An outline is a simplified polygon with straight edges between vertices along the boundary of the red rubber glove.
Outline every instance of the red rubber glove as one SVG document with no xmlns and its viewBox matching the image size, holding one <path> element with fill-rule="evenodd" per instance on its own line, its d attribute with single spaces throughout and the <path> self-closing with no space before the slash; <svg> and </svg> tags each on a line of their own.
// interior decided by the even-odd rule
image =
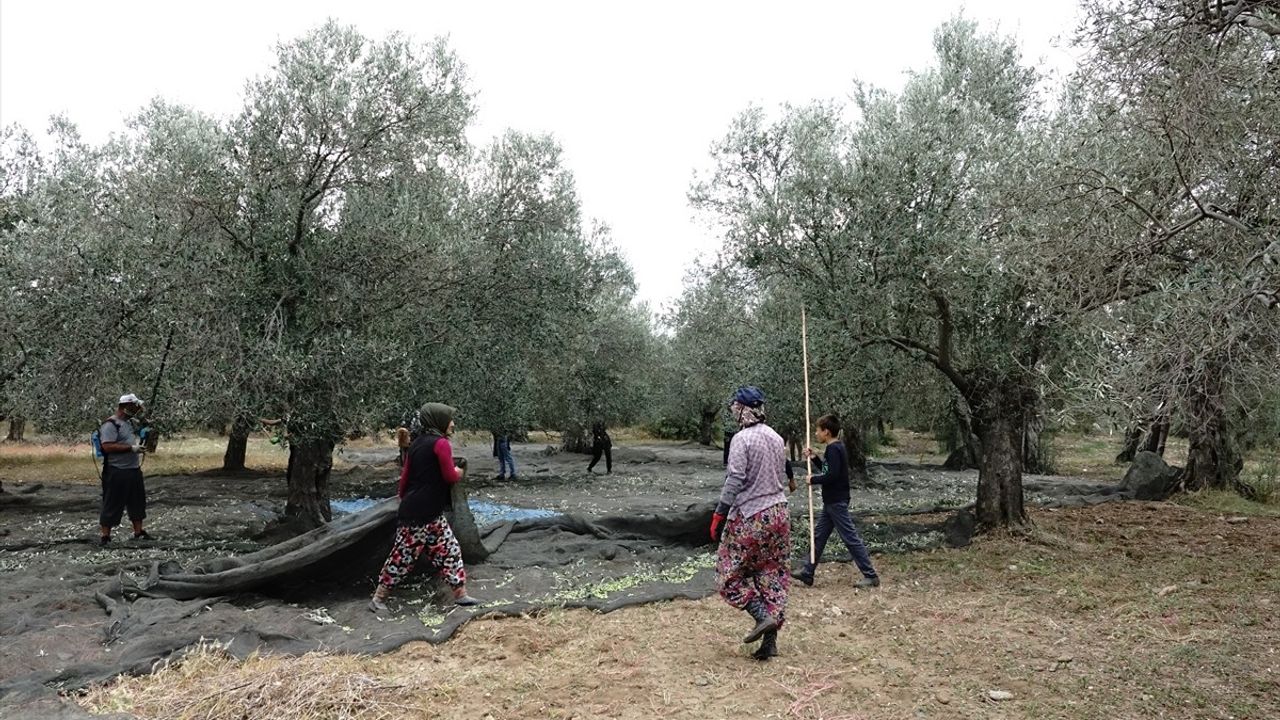
<svg viewBox="0 0 1280 720">
<path fill-rule="evenodd" d="M 710 529 L 710 536 L 713 541 L 719 541 L 723 523 L 725 520 L 725 515 L 718 513 L 713 513 Z"/>
</svg>

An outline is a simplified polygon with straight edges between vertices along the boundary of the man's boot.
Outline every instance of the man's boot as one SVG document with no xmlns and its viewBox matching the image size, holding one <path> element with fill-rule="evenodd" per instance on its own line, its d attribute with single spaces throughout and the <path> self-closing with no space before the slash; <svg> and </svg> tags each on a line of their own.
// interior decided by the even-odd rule
<svg viewBox="0 0 1280 720">
<path fill-rule="evenodd" d="M 779 622 L 768 614 L 763 604 L 758 600 L 752 600 L 748 605 L 746 610 L 756 622 L 755 627 L 743 638 L 743 643 L 752 643 L 759 639 L 767 632 L 777 630 Z"/>
<path fill-rule="evenodd" d="M 769 630 L 764 633 L 760 647 L 752 653 L 753 657 L 758 660 L 765 661 L 772 657 L 777 656 L 777 630 Z"/>
</svg>

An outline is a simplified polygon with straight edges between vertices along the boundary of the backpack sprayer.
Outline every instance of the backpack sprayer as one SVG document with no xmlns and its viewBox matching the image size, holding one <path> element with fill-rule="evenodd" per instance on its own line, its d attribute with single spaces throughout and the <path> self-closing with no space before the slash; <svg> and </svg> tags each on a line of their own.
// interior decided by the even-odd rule
<svg viewBox="0 0 1280 720">
<path fill-rule="evenodd" d="M 100 427 L 91 433 L 90 439 L 92 450 L 91 461 L 95 468 L 96 475 L 102 480 L 104 475 L 106 460 L 105 454 L 102 449 Z"/>
</svg>

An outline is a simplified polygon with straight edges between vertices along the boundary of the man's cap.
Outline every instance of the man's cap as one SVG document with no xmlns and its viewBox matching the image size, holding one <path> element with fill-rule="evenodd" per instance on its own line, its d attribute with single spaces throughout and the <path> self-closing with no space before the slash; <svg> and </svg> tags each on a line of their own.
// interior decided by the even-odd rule
<svg viewBox="0 0 1280 720">
<path fill-rule="evenodd" d="M 122 405 L 131 404 L 140 406 L 144 405 L 143 401 L 134 394 L 132 393 L 128 393 L 123 395 L 119 398 L 118 405 Z"/>
</svg>

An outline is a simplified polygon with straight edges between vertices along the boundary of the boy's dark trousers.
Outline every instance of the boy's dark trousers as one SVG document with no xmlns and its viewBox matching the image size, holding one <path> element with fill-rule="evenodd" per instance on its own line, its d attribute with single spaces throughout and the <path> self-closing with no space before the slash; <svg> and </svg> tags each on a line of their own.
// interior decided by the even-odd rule
<svg viewBox="0 0 1280 720">
<path fill-rule="evenodd" d="M 852 520 L 847 503 L 832 503 L 823 505 L 821 513 L 816 519 L 814 531 L 814 557 L 820 561 L 827 542 L 833 529 L 837 530 L 856 565 L 866 578 L 876 578 L 877 574 L 871 562 L 867 548 Z M 805 562 L 804 573 L 811 577 L 815 571 L 815 565 Z"/>
<path fill-rule="evenodd" d="M 612 473 L 611 445 L 607 445 L 602 443 L 593 444 L 592 459 L 588 467 L 588 472 L 592 471 L 603 455 L 606 461 L 606 473 Z"/>
</svg>

